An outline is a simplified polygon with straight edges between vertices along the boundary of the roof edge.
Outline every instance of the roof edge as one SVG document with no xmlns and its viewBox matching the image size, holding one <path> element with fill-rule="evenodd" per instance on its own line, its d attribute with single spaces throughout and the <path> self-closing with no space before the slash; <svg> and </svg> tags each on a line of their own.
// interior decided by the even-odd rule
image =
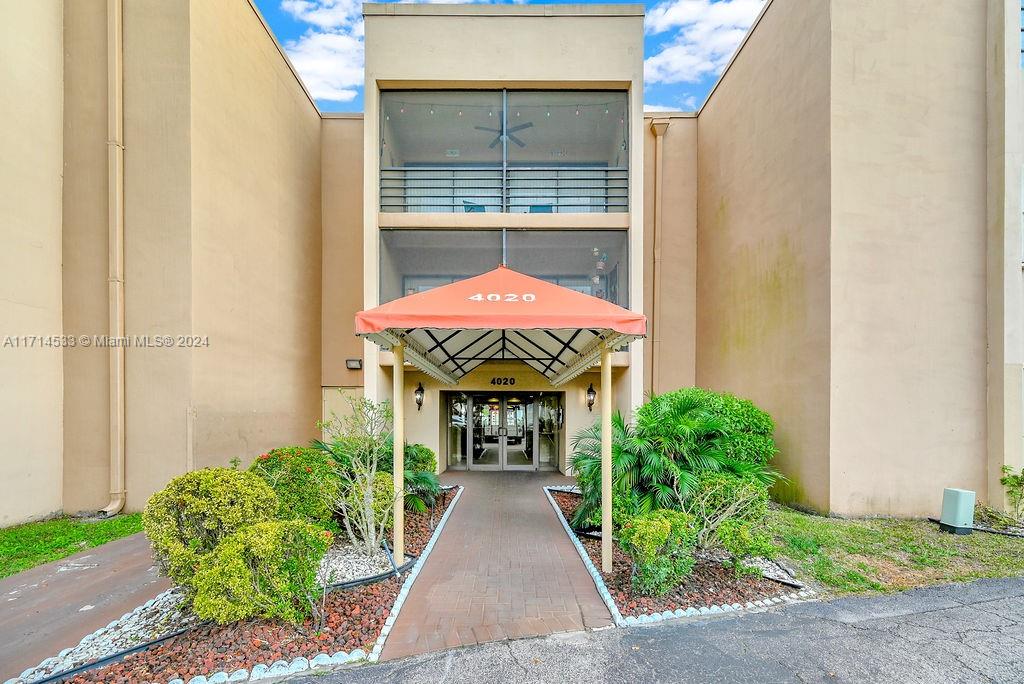
<svg viewBox="0 0 1024 684">
<path fill-rule="evenodd" d="M 645 5 L 636 3 L 608 4 L 533 4 L 529 5 L 459 4 L 431 3 L 420 4 L 404 3 L 363 3 L 363 16 L 492 16 L 537 17 L 573 16 L 594 17 L 612 17 L 645 16 Z"/>
</svg>

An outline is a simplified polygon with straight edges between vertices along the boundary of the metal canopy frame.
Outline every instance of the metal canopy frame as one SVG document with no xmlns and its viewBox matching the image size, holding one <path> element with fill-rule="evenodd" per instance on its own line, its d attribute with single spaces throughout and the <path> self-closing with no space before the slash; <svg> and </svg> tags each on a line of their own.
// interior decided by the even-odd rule
<svg viewBox="0 0 1024 684">
<path fill-rule="evenodd" d="M 487 361 L 521 361 L 548 379 L 553 386 L 559 386 L 577 377 L 598 362 L 603 349 L 614 351 L 637 337 L 613 331 L 584 328 L 546 329 L 459 329 L 413 328 L 409 329 L 390 329 L 364 336 L 387 350 L 401 344 L 405 349 L 405 360 L 437 380 L 450 385 L 457 385 L 460 379 Z"/>
</svg>

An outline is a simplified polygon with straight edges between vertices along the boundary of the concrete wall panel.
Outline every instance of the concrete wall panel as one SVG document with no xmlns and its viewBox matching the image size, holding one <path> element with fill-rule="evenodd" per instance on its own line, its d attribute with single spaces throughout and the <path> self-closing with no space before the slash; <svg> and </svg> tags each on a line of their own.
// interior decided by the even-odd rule
<svg viewBox="0 0 1024 684">
<path fill-rule="evenodd" d="M 844 514 L 896 513 L 906 515 L 936 515 L 944 486 L 968 488 L 985 497 L 986 347 L 985 215 L 986 197 L 985 52 L 986 38 L 985 3 L 863 0 L 832 2 L 832 56 L 831 413 L 831 509 Z"/>
<path fill-rule="evenodd" d="M 27 346 L 22 336 L 61 335 L 62 329 L 61 254 L 62 180 L 62 3 L 57 0 L 1 3 L 0 8 L 0 108 L 4 113 L 0 136 L 0 262 L 0 387 L 0 459 L 4 474 L 0 500 L 0 528 L 57 511 L 61 508 L 62 476 L 62 350 L 58 347 Z"/>
<path fill-rule="evenodd" d="M 226 465 L 233 456 L 246 461 L 273 447 L 306 442 L 317 436 L 316 423 L 321 414 L 321 274 L 320 117 L 254 9 L 246 2 L 191 2 L 191 213 L 193 311 L 190 332 L 209 338 L 209 345 L 191 351 L 194 419 L 194 466 Z"/>
<path fill-rule="evenodd" d="M 766 12 L 699 115 L 697 136 L 698 200 L 697 259 L 697 384 L 730 392 L 749 398 L 772 414 L 778 424 L 776 439 L 781 452 L 774 464 L 789 478 L 789 485 L 778 488 L 778 496 L 823 510 L 829 509 L 828 449 L 829 369 L 829 3 L 825 0 L 775 1 Z"/>
</svg>

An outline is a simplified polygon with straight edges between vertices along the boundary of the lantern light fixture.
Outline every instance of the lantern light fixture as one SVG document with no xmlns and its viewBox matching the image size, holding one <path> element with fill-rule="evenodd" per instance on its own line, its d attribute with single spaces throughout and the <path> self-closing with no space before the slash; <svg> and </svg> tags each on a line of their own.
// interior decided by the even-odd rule
<svg viewBox="0 0 1024 684">
<path fill-rule="evenodd" d="M 596 391 L 594 388 L 591 382 L 586 391 L 586 402 L 588 410 L 592 412 L 592 410 L 596 400 Z"/>
<path fill-rule="evenodd" d="M 418 383 L 418 385 L 414 392 L 414 396 L 415 402 L 417 406 L 417 411 L 421 410 L 424 401 L 425 393 L 422 383 Z"/>
</svg>

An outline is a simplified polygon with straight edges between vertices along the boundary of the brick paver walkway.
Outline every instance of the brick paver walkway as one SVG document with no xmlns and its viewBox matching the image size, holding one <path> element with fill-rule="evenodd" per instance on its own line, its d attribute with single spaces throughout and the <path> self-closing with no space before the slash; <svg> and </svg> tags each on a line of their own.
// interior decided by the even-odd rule
<svg viewBox="0 0 1024 684">
<path fill-rule="evenodd" d="M 572 480 L 556 473 L 493 472 L 485 473 L 450 473 L 441 477 L 446 482 L 466 485 L 462 496 L 406 600 L 385 645 L 382 658 L 391 659 L 443 649 L 485 642 L 608 626 L 613 622 L 592 580 L 543 493 L 542 485 L 567 483 Z"/>
</svg>

